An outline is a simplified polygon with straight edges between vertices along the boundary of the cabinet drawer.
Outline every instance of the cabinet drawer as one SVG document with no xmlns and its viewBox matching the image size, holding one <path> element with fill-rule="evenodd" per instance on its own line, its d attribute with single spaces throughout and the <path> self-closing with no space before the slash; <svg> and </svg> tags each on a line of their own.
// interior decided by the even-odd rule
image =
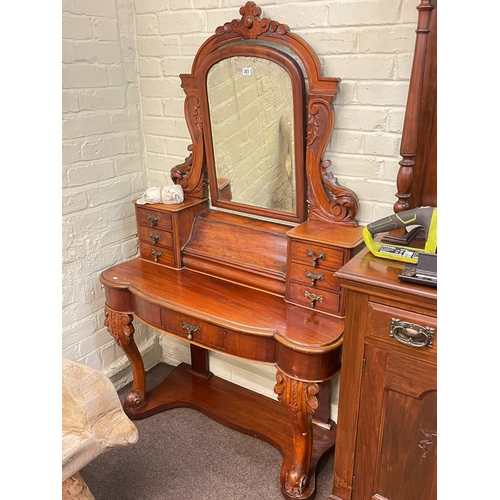
<svg viewBox="0 0 500 500">
<path fill-rule="evenodd" d="M 173 251 L 166 248 L 160 247 L 156 245 L 152 245 L 144 243 L 140 243 L 140 256 L 141 258 L 149 261 L 154 262 L 168 266 L 174 266 L 174 258 Z"/>
<path fill-rule="evenodd" d="M 343 265 L 344 252 L 340 250 L 337 250 L 319 245 L 295 241 L 291 241 L 291 259 L 295 262 L 299 262 L 317 269 L 328 269 L 332 271 L 336 271 Z"/>
<path fill-rule="evenodd" d="M 335 314 L 340 314 L 340 304 L 341 306 L 340 294 L 323 290 L 320 290 L 314 287 L 307 286 L 297 283 L 292 282 L 289 286 L 288 300 L 296 304 L 312 308 L 317 310 Z M 314 296 L 319 296 L 317 300 L 312 300 L 311 293 Z"/>
<path fill-rule="evenodd" d="M 140 207 L 136 206 L 136 214 L 137 224 L 140 226 L 145 226 L 161 230 L 172 230 L 172 215 L 169 213 L 163 212 L 156 210 L 152 210 L 146 207 Z"/>
<path fill-rule="evenodd" d="M 436 357 L 437 345 L 436 341 L 437 327 L 437 321 L 435 317 L 425 315 L 405 310 L 374 302 L 369 302 L 368 311 L 368 320 L 369 324 L 368 337 L 375 338 L 393 346 L 398 345 L 405 349 L 425 358 L 432 359 Z"/>
<path fill-rule="evenodd" d="M 138 226 L 138 232 L 140 241 L 155 246 L 169 248 L 173 248 L 173 236 L 171 232 L 164 231 L 154 228 L 143 226 Z"/>
<path fill-rule="evenodd" d="M 310 265 L 292 263 L 290 267 L 290 274 L 289 278 L 291 281 L 298 282 L 310 288 L 322 290 L 333 290 L 340 291 L 340 284 L 338 280 L 334 275 L 334 271 L 316 268 L 314 268 Z"/>
<path fill-rule="evenodd" d="M 193 342 L 222 351 L 225 349 L 225 330 L 211 324 L 171 310 L 161 309 L 161 322 L 164 329 L 180 337 Z"/>
</svg>

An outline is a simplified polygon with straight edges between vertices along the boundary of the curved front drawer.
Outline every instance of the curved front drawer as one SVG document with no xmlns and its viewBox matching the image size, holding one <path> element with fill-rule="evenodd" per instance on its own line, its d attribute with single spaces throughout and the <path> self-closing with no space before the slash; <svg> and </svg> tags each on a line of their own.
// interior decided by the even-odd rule
<svg viewBox="0 0 500 500">
<path fill-rule="evenodd" d="M 161 308 L 161 328 L 167 332 L 175 335 L 185 340 L 207 348 L 242 358 L 265 363 L 274 363 L 276 359 L 276 342 L 273 336 L 267 335 L 256 335 L 230 330 L 169 309 Z"/>
</svg>

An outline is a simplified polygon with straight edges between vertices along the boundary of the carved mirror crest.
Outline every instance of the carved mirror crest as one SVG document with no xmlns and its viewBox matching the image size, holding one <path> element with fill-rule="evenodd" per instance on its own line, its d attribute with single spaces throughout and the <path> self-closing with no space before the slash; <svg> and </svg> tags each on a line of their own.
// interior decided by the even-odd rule
<svg viewBox="0 0 500 500">
<path fill-rule="evenodd" d="M 174 183 L 181 185 L 186 196 L 205 198 L 209 193 L 212 206 L 287 221 L 321 220 L 353 225 L 358 206 L 357 196 L 350 190 L 342 187 L 328 170 L 331 162 L 322 158 L 334 125 L 333 102 L 338 92 L 339 79 L 321 76 L 320 64 L 316 55 L 305 41 L 291 32 L 287 26 L 260 16 L 261 8 L 248 1 L 240 10 L 241 18 L 224 24 L 199 49 L 192 66 L 192 73 L 180 75 L 185 95 L 185 116 L 192 140 L 191 153 L 184 163 L 172 169 L 171 176 Z"/>
</svg>

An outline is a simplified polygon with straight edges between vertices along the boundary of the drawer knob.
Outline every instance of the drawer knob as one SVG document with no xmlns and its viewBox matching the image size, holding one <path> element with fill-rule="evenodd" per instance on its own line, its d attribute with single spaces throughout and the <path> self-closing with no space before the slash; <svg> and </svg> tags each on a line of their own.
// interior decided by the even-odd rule
<svg viewBox="0 0 500 500">
<path fill-rule="evenodd" d="M 152 228 L 154 227 L 156 223 L 160 221 L 160 216 L 150 215 L 152 214 L 147 214 L 147 218 L 150 222 Z"/>
<path fill-rule="evenodd" d="M 432 348 L 435 329 L 430 327 L 422 326 L 410 322 L 402 321 L 396 318 L 391 318 L 391 326 L 389 336 L 394 338 L 399 342 L 409 347 L 413 347 L 420 348 L 425 347 Z"/>
<path fill-rule="evenodd" d="M 158 263 L 158 258 L 163 256 L 163 252 L 152 250 L 151 251 L 151 252 L 154 257 L 155 264 L 156 263 Z"/>
<path fill-rule="evenodd" d="M 201 334 L 200 327 L 189 324 L 183 321 L 182 324 L 182 328 L 188 331 L 188 333 L 187 337 L 190 341 L 193 337 L 193 333 Z"/>
<path fill-rule="evenodd" d="M 311 279 L 311 286 L 314 287 L 316 283 L 317 280 L 322 281 L 324 281 L 324 274 L 322 274 L 314 273 L 306 269 L 305 274 L 306 277 Z"/>
<path fill-rule="evenodd" d="M 161 238 L 161 234 L 157 234 L 155 233 L 149 232 L 149 236 L 152 240 L 152 244 L 154 245 L 158 244 L 157 243 Z"/>
<path fill-rule="evenodd" d="M 310 300 L 311 301 L 310 304 L 311 307 L 315 307 L 315 303 L 316 301 L 323 302 L 323 296 L 312 293 L 308 291 L 305 291 L 305 298 Z"/>
<path fill-rule="evenodd" d="M 308 248 L 306 253 L 308 257 L 312 258 L 312 265 L 313 267 L 317 267 L 317 262 L 319 259 L 324 261 L 326 258 L 326 254 L 324 253 L 316 254 L 311 250 L 309 249 Z"/>
</svg>

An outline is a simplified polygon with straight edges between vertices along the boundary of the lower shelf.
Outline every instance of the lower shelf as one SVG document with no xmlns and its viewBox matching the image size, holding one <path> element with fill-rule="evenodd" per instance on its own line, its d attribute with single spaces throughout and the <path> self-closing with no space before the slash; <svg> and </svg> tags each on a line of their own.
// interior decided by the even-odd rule
<svg viewBox="0 0 500 500">
<path fill-rule="evenodd" d="M 215 376 L 205 378 L 192 372 L 189 365 L 182 363 L 175 368 L 161 383 L 146 393 L 147 405 L 133 413 L 127 413 L 132 420 L 139 420 L 169 409 L 180 407 L 188 407 L 200 411 L 214 420 L 232 429 L 263 440 L 276 447 L 283 455 L 282 473 L 287 470 L 292 462 L 294 447 L 292 424 L 284 407 L 277 401 L 259 394 Z M 334 423 L 331 429 L 326 429 L 313 424 L 313 447 L 311 460 L 309 485 L 299 498 L 308 498 L 314 492 L 316 467 L 320 458 L 335 445 L 336 427 Z"/>
</svg>

